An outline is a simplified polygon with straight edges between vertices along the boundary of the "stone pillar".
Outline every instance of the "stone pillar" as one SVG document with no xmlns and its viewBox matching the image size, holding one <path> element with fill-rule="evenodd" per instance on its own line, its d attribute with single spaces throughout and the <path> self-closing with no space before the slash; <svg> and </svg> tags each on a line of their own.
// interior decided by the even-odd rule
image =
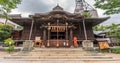
<svg viewBox="0 0 120 63">
<path fill-rule="evenodd" d="M 93 50 L 93 42 L 90 40 L 83 40 L 82 45 L 85 50 Z"/>
<path fill-rule="evenodd" d="M 33 48 L 33 41 L 31 40 L 27 40 L 23 43 L 23 47 L 22 52 L 27 53 L 25 52 L 30 52 Z"/>
</svg>

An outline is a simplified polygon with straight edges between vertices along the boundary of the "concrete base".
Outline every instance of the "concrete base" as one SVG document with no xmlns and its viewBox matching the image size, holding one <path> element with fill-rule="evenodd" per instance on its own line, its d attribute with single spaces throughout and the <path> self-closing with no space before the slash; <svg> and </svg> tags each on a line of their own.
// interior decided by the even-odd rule
<svg viewBox="0 0 120 63">
<path fill-rule="evenodd" d="M 93 42 L 90 40 L 83 40 L 82 45 L 84 50 L 93 50 Z"/>
<path fill-rule="evenodd" d="M 28 52 L 32 50 L 33 48 L 33 42 L 31 40 L 27 40 L 23 43 L 23 47 L 22 51 L 24 52 Z"/>
</svg>

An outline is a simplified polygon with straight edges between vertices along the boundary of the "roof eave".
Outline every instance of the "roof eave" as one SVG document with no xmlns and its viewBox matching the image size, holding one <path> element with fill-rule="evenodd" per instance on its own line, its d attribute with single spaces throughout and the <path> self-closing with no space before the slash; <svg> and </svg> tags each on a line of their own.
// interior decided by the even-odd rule
<svg viewBox="0 0 120 63">
<path fill-rule="evenodd" d="M 92 23 L 93 21 L 92 26 L 95 26 L 109 19 L 111 17 L 106 17 L 102 18 L 85 18 L 86 21 L 92 21 Z"/>
</svg>

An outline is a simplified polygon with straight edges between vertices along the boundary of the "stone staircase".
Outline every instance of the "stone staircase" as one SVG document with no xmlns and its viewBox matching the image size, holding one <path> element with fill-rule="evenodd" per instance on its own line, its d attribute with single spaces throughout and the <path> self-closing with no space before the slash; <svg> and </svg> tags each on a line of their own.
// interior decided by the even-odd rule
<svg viewBox="0 0 120 63">
<path fill-rule="evenodd" d="M 106 56 L 102 54 L 96 53 L 85 51 L 81 48 L 35 48 L 35 49 L 28 53 L 24 54 L 25 53 L 13 55 L 8 57 L 3 57 L 6 59 L 12 59 L 21 60 L 36 61 L 37 60 L 38 61 L 53 60 L 72 60 L 70 61 L 79 60 L 77 61 L 81 60 L 79 61 L 84 60 L 102 60 L 106 61 L 111 60 L 116 60 L 114 58 L 107 56 Z"/>
</svg>

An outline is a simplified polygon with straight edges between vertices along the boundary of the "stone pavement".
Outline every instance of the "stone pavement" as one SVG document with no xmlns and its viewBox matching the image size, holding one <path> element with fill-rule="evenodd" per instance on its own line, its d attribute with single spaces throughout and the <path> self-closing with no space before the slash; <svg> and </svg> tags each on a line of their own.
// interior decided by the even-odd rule
<svg viewBox="0 0 120 63">
<path fill-rule="evenodd" d="M 84 63 L 120 63 L 120 61 L 84 61 Z"/>
<path fill-rule="evenodd" d="M 51 61 L 21 61 L 17 60 L 19 61 L 15 60 L 10 60 L 0 59 L 0 63 L 120 63 L 120 60 L 116 61 L 64 61 L 66 60 L 58 61 L 60 60 L 53 61 L 49 60 Z"/>
<path fill-rule="evenodd" d="M 21 61 L 9 60 L 0 60 L 0 63 L 85 63 L 82 61 L 57 61 L 59 60 L 53 61 Z"/>
<path fill-rule="evenodd" d="M 120 54 L 107 53 L 102 53 L 108 56 L 109 56 L 119 59 L 115 61 L 83 61 L 86 63 L 120 63 Z"/>
</svg>

